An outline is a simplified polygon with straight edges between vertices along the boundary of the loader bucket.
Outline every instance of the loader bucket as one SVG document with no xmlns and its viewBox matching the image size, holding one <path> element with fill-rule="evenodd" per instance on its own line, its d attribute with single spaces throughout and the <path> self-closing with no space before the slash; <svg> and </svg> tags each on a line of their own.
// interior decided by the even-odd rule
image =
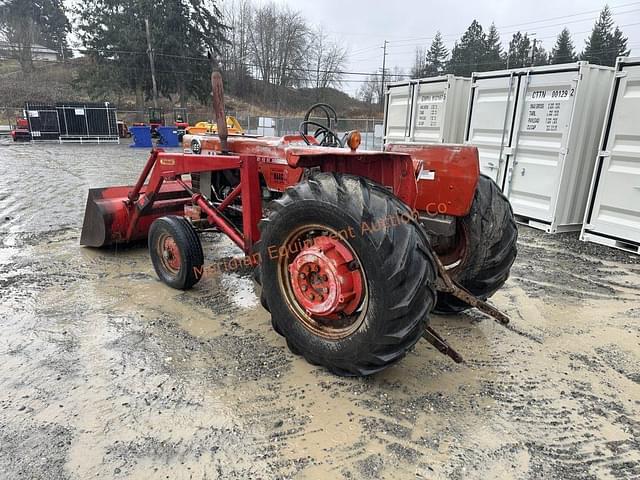
<svg viewBox="0 0 640 480">
<path fill-rule="evenodd" d="M 137 207 L 128 200 L 128 195 L 133 187 L 129 186 L 121 186 L 89 189 L 80 241 L 81 246 L 100 247 L 146 239 L 152 221 L 164 215 L 184 215 L 184 205 L 191 202 L 191 197 L 178 182 L 164 182 L 154 202 L 140 213 L 136 220 L 134 213 Z M 140 191 L 144 195 L 145 187 Z"/>
</svg>

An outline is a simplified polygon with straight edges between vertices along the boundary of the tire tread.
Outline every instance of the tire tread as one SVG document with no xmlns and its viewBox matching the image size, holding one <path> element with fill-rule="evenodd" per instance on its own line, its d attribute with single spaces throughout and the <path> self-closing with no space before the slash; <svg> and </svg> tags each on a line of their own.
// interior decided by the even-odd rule
<svg viewBox="0 0 640 480">
<path fill-rule="evenodd" d="M 435 282 L 436 270 L 428 238 L 420 225 L 415 222 L 408 207 L 386 189 L 364 178 L 345 174 L 313 172 L 307 180 L 287 189 L 278 202 L 280 208 L 272 209 L 267 221 L 261 223 L 262 241 L 268 244 L 281 215 L 286 215 L 287 207 L 298 202 L 310 202 L 341 208 L 361 224 L 392 215 L 401 215 L 409 219 L 406 223 L 366 233 L 375 250 L 371 255 L 378 255 L 383 270 L 379 275 L 389 283 L 384 302 L 386 308 L 383 322 L 379 320 L 375 327 L 382 332 L 372 345 L 360 345 L 361 351 L 357 354 L 337 356 L 330 358 L 304 344 L 297 335 L 288 335 L 287 318 L 276 317 L 271 310 L 273 327 L 286 338 L 288 347 L 294 354 L 303 356 L 310 364 L 319 364 L 340 375 L 356 376 L 367 375 L 380 371 L 403 358 L 421 337 L 428 323 L 428 316 L 436 301 Z M 269 280 L 265 276 L 265 268 L 261 270 L 263 287 Z M 273 301 L 269 293 L 269 304 Z"/>
</svg>

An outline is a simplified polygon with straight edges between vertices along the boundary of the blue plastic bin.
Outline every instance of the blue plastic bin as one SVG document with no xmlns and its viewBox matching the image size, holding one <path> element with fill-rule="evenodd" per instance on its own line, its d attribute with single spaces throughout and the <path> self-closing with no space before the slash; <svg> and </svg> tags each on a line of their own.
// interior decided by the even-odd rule
<svg viewBox="0 0 640 480">
<path fill-rule="evenodd" d="M 157 131 L 160 138 L 159 139 L 158 144 L 164 147 L 178 147 L 180 146 L 177 132 L 177 128 L 174 126 L 162 126 L 157 128 Z"/>
<path fill-rule="evenodd" d="M 151 126 L 133 126 L 128 128 L 132 136 L 133 142 L 129 147 L 138 148 L 150 148 L 154 145 L 152 143 L 151 130 Z"/>
</svg>

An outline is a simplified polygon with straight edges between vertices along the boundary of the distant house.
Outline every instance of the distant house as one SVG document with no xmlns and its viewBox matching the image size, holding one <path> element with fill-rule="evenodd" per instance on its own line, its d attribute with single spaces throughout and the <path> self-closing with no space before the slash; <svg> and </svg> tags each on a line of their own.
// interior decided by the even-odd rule
<svg viewBox="0 0 640 480">
<path fill-rule="evenodd" d="M 36 61 L 55 61 L 59 58 L 57 52 L 41 45 L 33 44 L 31 48 L 32 54 L 32 59 Z M 4 59 L 12 57 L 12 53 L 16 48 L 16 46 L 4 40 L 0 40 L 0 58 L 4 58 Z"/>
</svg>

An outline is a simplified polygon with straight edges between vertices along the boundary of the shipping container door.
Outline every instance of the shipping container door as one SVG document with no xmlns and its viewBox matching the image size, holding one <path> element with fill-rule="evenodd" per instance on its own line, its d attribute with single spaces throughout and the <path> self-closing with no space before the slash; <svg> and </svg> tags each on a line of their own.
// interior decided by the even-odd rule
<svg viewBox="0 0 640 480">
<path fill-rule="evenodd" d="M 618 83 L 613 110 L 610 114 L 610 124 L 607 129 L 606 144 L 600 158 L 601 166 L 592 212 L 590 217 L 588 229 L 640 243 L 640 65 L 624 66 L 623 77 L 615 79 Z"/>
<path fill-rule="evenodd" d="M 507 75 L 494 78 L 477 78 L 472 86 L 472 101 L 470 108 L 466 138 L 467 143 L 478 147 L 481 172 L 493 179 L 502 187 L 505 166 L 506 150 L 509 144 L 510 136 L 513 120 L 517 89 L 517 76 Z"/>
<path fill-rule="evenodd" d="M 413 125 L 411 139 L 412 141 L 428 143 L 440 143 L 444 141 L 443 136 L 443 131 L 444 111 L 446 103 L 446 99 L 447 81 L 437 81 L 439 82 L 420 83 L 415 86 L 415 99 L 412 124 Z"/>
<path fill-rule="evenodd" d="M 568 135 L 576 94 L 578 71 L 554 73 L 533 74 L 523 77 L 521 82 L 520 105 L 516 119 L 517 126 L 513 141 L 512 156 L 508 169 L 505 189 L 515 214 L 552 223 L 555 203 L 561 196 L 556 195 L 562 172 L 563 160 L 567 153 Z"/>
<path fill-rule="evenodd" d="M 399 86 L 393 86 L 389 88 L 387 103 L 386 124 L 385 139 L 387 142 L 392 141 L 403 141 L 408 138 L 410 127 L 409 123 L 412 98 L 412 85 L 401 85 Z"/>
</svg>

